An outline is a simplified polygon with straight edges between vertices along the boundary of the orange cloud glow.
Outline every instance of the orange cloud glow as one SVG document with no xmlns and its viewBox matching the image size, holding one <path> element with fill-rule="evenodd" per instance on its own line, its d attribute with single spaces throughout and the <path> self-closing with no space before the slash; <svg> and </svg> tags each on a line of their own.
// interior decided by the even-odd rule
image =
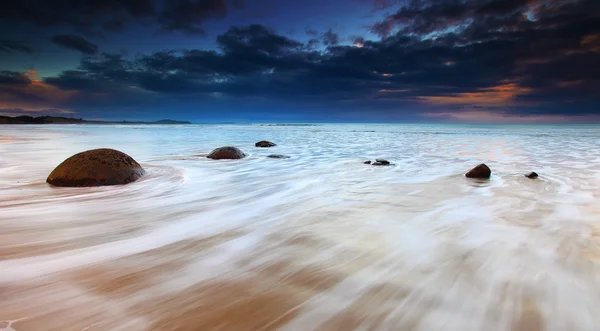
<svg viewBox="0 0 600 331">
<path fill-rule="evenodd" d="M 5 110 L 11 111 L 18 110 L 25 112 L 37 112 L 51 110 L 55 112 L 68 114 L 75 113 L 73 110 L 58 106 L 77 94 L 77 91 L 63 91 L 42 81 L 38 76 L 37 72 L 32 69 L 24 73 L 32 82 L 24 86 L 4 86 L 0 91 L 0 111 Z"/>
<path fill-rule="evenodd" d="M 445 96 L 423 96 L 416 98 L 419 100 L 428 103 L 438 105 L 445 105 L 449 104 L 458 105 L 485 106 L 505 106 L 511 104 L 514 98 L 520 95 L 528 94 L 532 90 L 529 88 L 521 87 L 514 83 L 508 83 L 487 88 L 482 88 L 474 92 L 470 92 L 458 93 Z"/>
</svg>

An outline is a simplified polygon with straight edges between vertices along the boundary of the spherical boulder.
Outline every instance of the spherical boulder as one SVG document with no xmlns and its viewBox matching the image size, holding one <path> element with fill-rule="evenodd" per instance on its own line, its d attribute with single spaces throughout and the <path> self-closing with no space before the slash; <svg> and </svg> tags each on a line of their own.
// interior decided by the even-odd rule
<svg viewBox="0 0 600 331">
<path fill-rule="evenodd" d="M 213 159 L 217 160 L 222 159 L 241 159 L 245 157 L 246 155 L 239 149 L 235 147 L 229 146 L 225 146 L 227 147 L 222 147 L 214 149 L 207 157 Z"/>
<path fill-rule="evenodd" d="M 264 148 L 272 147 L 276 146 L 276 144 L 272 142 L 268 141 L 260 141 L 254 144 L 256 145 L 254 146 Z"/>
<path fill-rule="evenodd" d="M 487 165 L 483 164 L 479 164 L 464 175 L 468 178 L 488 179 L 491 175 L 491 171 L 490 169 Z"/>
<path fill-rule="evenodd" d="M 141 165 L 128 155 L 122 152 L 113 149 L 104 148 L 85 151 L 74 155 L 64 161 L 55 168 L 47 178 L 46 182 L 54 186 L 69 187 L 85 187 L 98 186 L 121 185 L 133 182 L 143 176 L 145 172 Z"/>
<path fill-rule="evenodd" d="M 524 175 L 528 178 L 533 179 L 538 178 L 539 175 L 535 172 L 531 172 L 527 174 Z"/>
</svg>

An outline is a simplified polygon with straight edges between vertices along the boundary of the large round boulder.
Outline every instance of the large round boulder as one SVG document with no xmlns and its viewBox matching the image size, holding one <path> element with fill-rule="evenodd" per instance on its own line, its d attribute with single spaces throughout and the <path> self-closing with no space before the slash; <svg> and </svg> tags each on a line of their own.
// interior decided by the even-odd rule
<svg viewBox="0 0 600 331">
<path fill-rule="evenodd" d="M 487 165 L 483 164 L 479 164 L 464 175 L 468 178 L 473 178 L 486 179 L 490 178 L 491 174 L 491 170 L 490 169 Z"/>
<path fill-rule="evenodd" d="M 214 149 L 207 157 L 208 158 L 219 160 L 220 159 L 241 159 L 245 157 L 246 155 L 239 149 L 235 147 L 229 146 L 225 146 L 227 147 L 222 147 Z"/>
<path fill-rule="evenodd" d="M 264 141 L 260 141 L 254 144 L 256 145 L 254 146 L 264 148 L 272 147 L 276 146 L 276 144 L 272 142 L 262 140 Z"/>
<path fill-rule="evenodd" d="M 101 148 L 82 152 L 74 155 L 64 161 L 60 164 L 51 172 L 46 181 L 48 183 L 55 186 L 70 187 L 84 187 L 97 186 L 120 185 L 131 183 L 143 176 L 145 172 L 141 165 L 128 155 L 122 152 L 113 149 Z"/>
</svg>

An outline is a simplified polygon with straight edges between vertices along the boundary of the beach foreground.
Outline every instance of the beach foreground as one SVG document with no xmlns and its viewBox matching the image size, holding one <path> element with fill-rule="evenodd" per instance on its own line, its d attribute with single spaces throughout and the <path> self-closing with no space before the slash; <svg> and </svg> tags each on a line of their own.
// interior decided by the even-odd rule
<svg viewBox="0 0 600 331">
<path fill-rule="evenodd" d="M 9 326 L 16 331 L 39 330 L 434 330 L 487 330 L 599 330 L 600 318 L 595 312 L 600 303 L 600 127 L 401 125 L 344 125 L 282 126 L 204 125 L 144 126 L 126 125 L 0 127 L 0 330 Z M 102 147 L 119 149 L 135 158 L 147 172 L 140 180 L 124 186 L 56 189 L 45 182 L 47 176 L 61 161 L 80 151 Z M 214 147 L 234 145 L 248 155 L 242 160 L 212 160 L 205 157 Z M 463 175 L 473 166 L 484 161 L 492 170 L 491 180 L 470 180 Z M 377 168 L 362 162 L 382 157 L 395 165 Z M 266 150 L 253 146 L 263 138 L 278 144 Z M 541 176 L 532 180 L 523 175 L 534 170 Z M 283 154 L 291 158 L 270 159 L 269 154 Z"/>
</svg>

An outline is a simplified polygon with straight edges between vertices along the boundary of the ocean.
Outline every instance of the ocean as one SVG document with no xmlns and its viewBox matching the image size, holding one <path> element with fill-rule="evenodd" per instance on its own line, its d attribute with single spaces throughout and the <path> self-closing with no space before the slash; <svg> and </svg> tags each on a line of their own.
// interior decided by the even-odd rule
<svg viewBox="0 0 600 331">
<path fill-rule="evenodd" d="M 600 330 L 600 227 L 600 126 L 561 126 L 381 124 L 318 124 L 307 126 L 257 125 L 80 125 L 0 126 L 0 330 L 222 330 L 226 331 L 267 330 L 380 330 L 533 331 Z M 143 178 L 129 185 L 87 188 L 56 188 L 45 183 L 46 177 L 61 161 L 78 152 L 102 147 L 118 149 L 134 158 L 148 171 Z M 213 148 L 232 145 L 249 155 L 243 160 L 212 160 L 205 157 Z M 491 180 L 465 179 L 464 173 L 481 162 L 492 168 Z M 362 164 L 379 157 L 390 161 L 394 165 L 383 167 Z M 258 140 L 271 140 L 279 145 L 268 149 L 253 147 Z M 541 176 L 533 181 L 523 175 L 532 170 Z M 285 154 L 289 159 L 267 159 L 268 154 Z"/>
</svg>

